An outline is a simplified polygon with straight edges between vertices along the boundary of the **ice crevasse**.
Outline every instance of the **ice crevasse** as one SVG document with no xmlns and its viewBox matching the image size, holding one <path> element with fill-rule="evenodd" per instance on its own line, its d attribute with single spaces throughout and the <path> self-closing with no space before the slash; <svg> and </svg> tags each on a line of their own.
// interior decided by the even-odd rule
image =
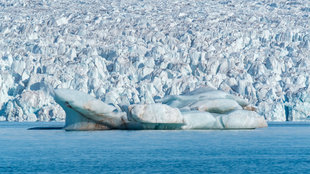
<svg viewBox="0 0 310 174">
<path fill-rule="evenodd" d="M 267 123 L 265 119 L 254 111 L 253 108 L 249 107 L 247 101 L 239 97 L 217 90 L 209 88 L 200 88 L 186 94 L 175 96 L 167 96 L 156 103 L 150 104 L 136 104 L 120 107 L 116 107 L 112 104 L 105 103 L 87 94 L 78 91 L 67 89 L 57 89 L 52 93 L 55 100 L 64 110 L 66 114 L 65 130 L 94 130 L 117 129 L 133 130 L 150 129 L 250 129 L 267 127 Z"/>
</svg>

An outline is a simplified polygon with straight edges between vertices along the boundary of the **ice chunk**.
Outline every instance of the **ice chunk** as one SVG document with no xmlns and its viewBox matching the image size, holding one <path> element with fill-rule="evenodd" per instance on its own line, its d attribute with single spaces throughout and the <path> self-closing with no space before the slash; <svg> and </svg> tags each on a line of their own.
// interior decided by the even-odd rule
<svg viewBox="0 0 310 174">
<path fill-rule="evenodd" d="M 222 124 L 217 124 L 217 120 L 216 119 L 211 113 L 205 112 L 193 111 L 189 111 L 191 112 L 183 112 L 182 114 L 184 118 L 185 124 L 182 128 L 185 129 L 206 129 L 219 128 L 221 127 L 220 125 Z"/>
<path fill-rule="evenodd" d="M 226 113 L 234 110 L 241 109 L 243 108 L 234 100 L 230 99 L 208 99 L 210 100 L 206 100 L 198 101 L 190 105 L 191 110 L 196 110 L 209 112 L 214 113 Z"/>
<path fill-rule="evenodd" d="M 256 113 L 252 111 L 242 110 L 236 110 L 228 114 L 216 114 L 212 113 L 195 111 L 185 112 L 182 113 L 186 124 L 181 128 L 185 129 L 251 129 L 258 128 L 267 127 L 267 124 L 264 118 L 260 116 Z"/>
<path fill-rule="evenodd" d="M 225 101 L 227 105 L 238 107 L 235 102 L 233 104 L 231 100 L 234 100 L 238 104 L 243 107 L 248 105 L 248 103 L 246 100 L 236 96 L 234 96 L 223 91 L 216 90 L 211 88 L 199 88 L 195 90 L 186 94 L 178 96 L 168 96 L 162 99 L 162 103 L 169 105 L 172 107 L 183 108 L 190 105 L 202 100 L 206 101 L 210 100 L 214 100 L 214 103 L 218 101 L 214 99 L 228 99 L 226 100 L 222 100 Z"/>
<path fill-rule="evenodd" d="M 79 117 L 85 117 L 94 121 L 95 122 L 100 123 L 107 127 L 112 128 L 120 128 L 124 122 L 123 116 L 127 114 L 123 112 L 117 112 L 115 107 L 114 107 L 94 98 L 94 97 L 84 93 L 68 89 L 55 89 L 55 101 L 63 107 L 67 115 L 66 120 L 66 127 L 68 127 L 72 124 L 76 124 L 81 118 Z M 83 123 L 86 121 L 82 119 Z"/>
<path fill-rule="evenodd" d="M 58 26 L 67 24 L 68 22 L 68 18 L 64 17 L 60 18 L 56 21 L 56 22 Z"/>
<path fill-rule="evenodd" d="M 103 124 L 97 123 L 93 120 L 89 119 L 80 113 L 69 107 L 68 107 L 61 105 L 65 111 L 66 115 L 66 120 L 64 129 L 67 130 L 102 130 L 111 129 Z"/>
<path fill-rule="evenodd" d="M 4 116 L 0 116 L 0 121 L 6 121 L 6 118 Z"/>
<path fill-rule="evenodd" d="M 256 113 L 256 112 L 244 110 L 237 110 L 225 115 L 221 116 L 224 128 L 229 129 L 243 129 L 258 128 L 267 127 L 267 124 L 264 118 Z"/>
<path fill-rule="evenodd" d="M 131 114 L 130 117 L 133 121 L 144 123 L 169 123 L 169 124 L 173 123 L 182 124 L 184 123 L 183 118 L 180 112 L 177 108 L 173 108 L 167 105 L 163 104 L 155 103 L 157 104 L 134 105 L 130 106 L 129 109 Z"/>
</svg>

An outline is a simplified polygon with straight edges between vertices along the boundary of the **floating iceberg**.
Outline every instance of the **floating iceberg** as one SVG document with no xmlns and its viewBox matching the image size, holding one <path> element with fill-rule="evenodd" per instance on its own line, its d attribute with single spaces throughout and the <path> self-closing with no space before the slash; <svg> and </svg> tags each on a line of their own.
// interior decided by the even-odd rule
<svg viewBox="0 0 310 174">
<path fill-rule="evenodd" d="M 161 100 L 162 103 L 128 105 L 124 111 L 119 110 L 120 107 L 116 107 L 111 104 L 105 103 L 87 94 L 77 91 L 66 89 L 56 89 L 54 92 L 55 101 L 63 108 L 66 114 L 65 130 L 94 130 L 117 129 L 139 130 L 140 129 L 249 129 L 267 127 L 267 124 L 264 118 L 253 111 L 242 109 L 247 107 L 247 101 L 218 90 L 204 88 L 196 90 L 185 95 L 175 96 L 168 96 Z"/>
</svg>

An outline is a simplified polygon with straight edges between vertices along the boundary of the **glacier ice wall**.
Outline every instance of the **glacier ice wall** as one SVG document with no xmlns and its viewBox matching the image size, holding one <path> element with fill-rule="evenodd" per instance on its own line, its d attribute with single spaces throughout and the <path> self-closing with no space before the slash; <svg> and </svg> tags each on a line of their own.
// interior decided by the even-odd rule
<svg viewBox="0 0 310 174">
<path fill-rule="evenodd" d="M 69 88 L 88 93 L 107 103 L 113 103 L 120 111 L 123 105 L 135 103 L 151 103 L 168 95 L 175 95 L 188 92 L 199 87 L 208 86 L 243 96 L 248 99 L 267 120 L 302 120 L 309 119 L 310 111 L 309 79 L 310 65 L 310 27 L 309 22 L 310 2 L 298 0 L 284 1 L 227 0 L 217 1 L 172 0 L 167 2 L 162 0 L 141 1 L 137 0 L 104 1 L 98 0 L 37 0 L 33 1 L 23 0 L 14 0 L 10 1 L 0 1 L 0 120 L 17 121 L 35 121 L 64 120 L 64 112 L 55 102 L 48 92 L 50 88 Z"/>
</svg>

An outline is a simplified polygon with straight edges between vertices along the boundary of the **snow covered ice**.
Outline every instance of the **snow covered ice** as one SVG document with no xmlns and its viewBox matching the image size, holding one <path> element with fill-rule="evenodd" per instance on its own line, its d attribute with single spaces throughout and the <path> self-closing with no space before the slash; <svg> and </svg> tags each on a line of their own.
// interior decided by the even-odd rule
<svg viewBox="0 0 310 174">
<path fill-rule="evenodd" d="M 310 64 L 310 39 L 309 28 L 310 2 L 298 0 L 289 1 L 283 0 L 275 1 L 233 0 L 213 1 L 173 0 L 169 1 L 157 0 L 144 1 L 136 0 L 117 1 L 87 0 L 76 1 L 72 0 L 14 0 L 0 2 L 0 121 L 61 121 L 65 119 L 65 113 L 52 97 L 49 89 L 66 88 L 83 92 L 94 96 L 99 100 L 127 114 L 125 107 L 134 104 L 152 104 L 158 101 L 164 101 L 166 96 L 177 96 L 201 87 L 210 87 L 224 91 L 235 96 L 244 96 L 252 108 L 269 120 L 283 121 L 290 120 L 309 120 L 310 110 L 309 80 Z M 179 100 L 170 99 L 167 103 L 183 112 L 211 111 L 206 101 L 203 106 L 199 101 L 185 107 L 178 106 Z M 213 102 L 226 104 L 221 109 L 222 113 L 243 107 L 239 102 L 231 98 L 216 100 L 212 98 Z M 230 125 L 235 124 L 227 120 Z"/>
<path fill-rule="evenodd" d="M 118 110 L 113 106 L 105 103 L 87 94 L 81 92 L 68 89 L 56 89 L 53 93 L 55 100 L 66 112 L 66 117 L 65 130 L 90 130 L 123 129 L 208 129 L 249 129 L 267 127 L 266 119 L 255 112 L 251 111 L 243 110 L 241 106 L 233 99 L 229 100 L 226 99 L 227 104 L 223 104 L 224 108 L 216 103 L 212 104 L 208 103 L 205 110 L 201 111 L 197 110 L 194 106 L 194 111 L 186 111 L 182 112 L 177 108 L 172 107 L 165 104 L 158 103 L 146 104 L 138 104 L 123 106 L 123 110 Z M 233 98 L 230 95 L 220 91 L 208 89 L 204 90 L 198 89 L 193 92 L 185 96 L 188 98 L 194 98 L 190 102 L 186 100 L 182 99 L 178 102 L 184 107 L 189 106 L 190 109 L 192 102 L 196 103 L 204 96 L 206 97 L 215 96 L 214 94 L 223 94 L 216 97 L 219 100 L 225 97 Z M 237 103 L 238 107 L 226 109 L 229 102 L 233 103 Z M 179 98 L 186 97 L 184 96 L 179 96 Z M 212 108 L 212 110 L 208 110 L 208 108 Z M 174 98 L 178 98 L 176 95 Z"/>
</svg>

